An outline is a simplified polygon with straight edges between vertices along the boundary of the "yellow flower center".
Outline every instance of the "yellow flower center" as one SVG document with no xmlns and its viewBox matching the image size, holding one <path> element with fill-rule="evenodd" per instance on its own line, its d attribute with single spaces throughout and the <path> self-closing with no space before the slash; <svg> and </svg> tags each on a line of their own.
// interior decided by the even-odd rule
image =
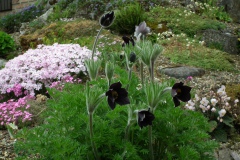
<svg viewBox="0 0 240 160">
<path fill-rule="evenodd" d="M 176 91 L 178 95 L 179 94 L 181 93 L 181 89 L 178 88 Z"/>
<path fill-rule="evenodd" d="M 118 93 L 117 92 L 113 90 L 111 93 L 112 93 L 112 97 L 115 99 L 119 98 L 118 97 Z"/>
</svg>

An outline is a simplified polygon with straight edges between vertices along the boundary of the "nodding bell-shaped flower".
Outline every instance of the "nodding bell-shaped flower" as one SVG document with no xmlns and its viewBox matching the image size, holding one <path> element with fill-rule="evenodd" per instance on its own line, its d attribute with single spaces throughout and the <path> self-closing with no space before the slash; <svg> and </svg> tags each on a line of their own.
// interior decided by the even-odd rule
<svg viewBox="0 0 240 160">
<path fill-rule="evenodd" d="M 137 58 L 135 53 L 133 52 L 131 52 L 130 55 L 129 61 L 133 63 L 135 62 Z"/>
<path fill-rule="evenodd" d="M 102 15 L 99 21 L 100 25 L 104 28 L 106 28 L 112 25 L 113 22 L 115 17 L 114 12 L 115 11 L 111 11 Z"/>
<path fill-rule="evenodd" d="M 142 110 L 138 111 L 138 124 L 141 128 L 141 130 L 144 126 L 145 127 L 149 125 L 152 125 L 152 122 L 155 118 L 154 114 L 150 112 L 150 108 L 147 110 Z"/>
<path fill-rule="evenodd" d="M 124 41 L 122 45 L 122 47 L 125 47 L 127 45 L 128 47 L 130 42 L 131 43 L 133 47 L 135 44 L 134 40 L 131 36 L 130 38 L 126 36 L 123 36 L 122 38 Z"/>
<path fill-rule="evenodd" d="M 145 21 L 141 22 L 138 27 L 137 25 L 135 28 L 134 36 L 139 40 L 141 35 L 145 36 L 146 35 L 149 33 L 150 33 L 150 28 L 148 27 L 147 26 Z"/>
<path fill-rule="evenodd" d="M 125 88 L 121 88 L 122 86 L 123 85 L 119 82 L 111 84 L 109 89 L 106 93 L 106 95 L 108 98 L 108 103 L 111 109 L 113 110 L 116 106 L 116 104 L 123 105 L 130 104 L 130 101 L 128 97 L 128 93 L 126 89 Z"/>
<path fill-rule="evenodd" d="M 180 105 L 180 100 L 184 102 L 188 102 L 191 98 L 190 91 L 191 91 L 191 87 L 187 86 L 184 86 L 182 82 L 178 83 L 175 83 L 172 88 L 171 92 L 175 106 L 176 107 Z"/>
</svg>

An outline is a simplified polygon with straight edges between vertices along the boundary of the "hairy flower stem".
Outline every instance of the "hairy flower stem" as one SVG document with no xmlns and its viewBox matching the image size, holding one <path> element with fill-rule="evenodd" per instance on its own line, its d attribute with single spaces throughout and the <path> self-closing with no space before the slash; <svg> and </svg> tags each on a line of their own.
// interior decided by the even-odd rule
<svg viewBox="0 0 240 160">
<path fill-rule="evenodd" d="M 96 160 L 100 160 L 99 156 L 98 158 L 98 154 L 93 138 L 93 113 L 90 112 L 89 115 L 89 120 L 90 134 L 90 138 L 92 147 L 94 154 Z"/>
<path fill-rule="evenodd" d="M 132 69 L 130 68 L 128 68 L 128 84 L 126 88 L 127 92 L 129 88 L 132 75 Z"/>
<path fill-rule="evenodd" d="M 144 79 L 143 81 L 144 76 L 143 75 L 143 62 L 140 62 L 140 68 L 141 82 L 143 87 L 144 83 Z"/>
<path fill-rule="evenodd" d="M 149 70 L 152 83 L 154 80 L 154 61 L 151 61 L 151 64 L 149 65 L 151 65 Z"/>
<path fill-rule="evenodd" d="M 101 30 L 99 30 L 95 40 L 94 43 L 92 51 L 92 59 L 93 59 L 96 48 L 96 45 L 99 38 L 99 36 L 103 28 L 102 26 L 100 29 Z"/>
<path fill-rule="evenodd" d="M 11 139 L 14 139 L 13 133 L 11 127 L 7 125 L 7 130 Z"/>
<path fill-rule="evenodd" d="M 152 127 L 153 126 L 149 125 L 148 135 L 149 139 L 149 148 L 150 154 L 149 157 L 150 155 L 150 160 L 154 160 L 153 148 L 152 143 Z"/>
<path fill-rule="evenodd" d="M 125 131 L 125 140 L 127 143 L 129 135 L 129 131 L 131 124 L 129 123 L 126 128 Z"/>
<path fill-rule="evenodd" d="M 108 85 L 110 88 L 111 81 L 112 80 L 108 79 Z"/>
</svg>

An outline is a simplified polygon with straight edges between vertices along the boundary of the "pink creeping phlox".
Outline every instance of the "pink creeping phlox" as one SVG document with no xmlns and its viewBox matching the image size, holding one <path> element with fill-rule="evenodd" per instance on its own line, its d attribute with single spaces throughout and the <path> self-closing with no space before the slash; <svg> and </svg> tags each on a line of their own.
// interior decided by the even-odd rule
<svg viewBox="0 0 240 160">
<path fill-rule="evenodd" d="M 7 91 L 7 93 L 9 93 L 13 91 L 15 96 L 18 97 L 22 95 L 23 94 L 22 90 L 23 92 L 23 89 L 21 85 L 22 84 L 15 84 L 12 88 L 8 88 Z"/>
<path fill-rule="evenodd" d="M 81 79 L 77 78 L 78 79 L 73 79 L 75 78 L 69 75 L 66 75 L 66 77 L 65 75 L 61 81 L 57 81 L 53 82 L 52 83 L 49 87 L 50 88 L 54 88 L 60 91 L 62 91 L 62 90 L 64 87 L 65 83 L 80 83 L 81 81 Z"/>
<path fill-rule="evenodd" d="M 0 125 L 5 125 L 11 123 L 16 123 L 20 121 L 22 122 L 29 121 L 30 121 L 32 116 L 27 110 L 27 109 L 31 106 L 27 104 L 27 100 L 34 97 L 28 95 L 15 101 L 16 100 L 11 99 L 6 102 L 0 103 Z"/>
<path fill-rule="evenodd" d="M 61 80 L 62 78 L 71 74 L 76 74 L 82 71 L 86 74 L 86 68 L 84 64 L 84 60 L 91 58 L 92 51 L 85 47 L 81 47 L 77 44 L 54 44 L 51 46 L 40 45 L 35 49 L 30 49 L 25 53 L 7 62 L 4 68 L 0 70 L 0 94 L 4 94 L 10 91 L 10 88 L 18 87 L 20 84 L 25 90 L 29 91 L 30 95 L 34 95 L 34 90 L 41 90 L 43 82 L 47 88 L 52 84 L 52 82 Z M 100 53 L 96 51 L 96 55 L 99 55 Z M 94 57 L 95 61 L 98 57 Z M 17 95 L 21 93 L 16 92 Z M 71 79 L 67 80 L 71 82 Z"/>
</svg>

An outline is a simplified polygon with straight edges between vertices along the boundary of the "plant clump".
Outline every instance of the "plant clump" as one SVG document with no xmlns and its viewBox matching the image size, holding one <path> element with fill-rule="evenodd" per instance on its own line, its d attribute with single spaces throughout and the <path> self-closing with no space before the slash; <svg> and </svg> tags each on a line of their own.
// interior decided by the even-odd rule
<svg viewBox="0 0 240 160">
<path fill-rule="evenodd" d="M 188 35 L 190 37 L 194 37 L 199 31 L 207 29 L 215 29 L 217 30 L 225 28 L 225 24 L 214 19 L 203 17 L 190 10 L 187 10 L 183 8 L 166 7 L 158 6 L 154 6 L 147 14 L 149 18 L 148 18 L 147 22 L 148 22 L 152 25 L 158 25 L 160 29 L 161 28 L 161 24 L 166 25 L 167 28 L 173 30 L 171 31 L 175 34 L 179 34 L 184 33 Z"/>
<path fill-rule="evenodd" d="M 63 21 L 58 22 L 54 22 L 46 26 L 45 26 L 41 29 L 27 35 L 24 35 L 20 37 L 20 42 L 23 50 L 26 50 L 30 48 L 36 48 L 37 46 L 38 45 L 43 43 L 44 44 L 51 45 L 55 43 L 71 43 L 75 38 L 90 36 L 94 34 L 96 30 L 97 24 L 96 22 L 88 20 L 74 20 L 76 21 L 71 21 L 67 22 Z"/>
<path fill-rule="evenodd" d="M 217 145 L 216 141 L 210 139 L 208 132 L 209 126 L 206 118 L 200 113 L 195 112 L 174 107 L 180 105 L 180 101 L 185 102 L 191 100 L 191 87 L 185 85 L 181 82 L 176 82 L 170 79 L 160 83 L 154 81 L 154 63 L 163 50 L 162 46 L 147 40 L 150 30 L 144 21 L 139 23 L 140 25 L 135 28 L 136 44 L 133 38 L 123 38 L 124 41 L 123 49 L 122 61 L 124 61 L 126 68 L 124 69 L 116 63 L 110 65 L 109 61 L 115 62 L 115 56 L 110 56 L 98 59 L 94 58 L 98 38 L 100 33 L 103 28 L 103 21 L 100 21 L 101 28 L 98 33 L 91 52 L 91 60 L 85 60 L 86 69 L 90 79 L 84 84 L 67 84 L 63 87 L 53 84 L 57 87 L 48 88 L 48 93 L 51 97 L 47 102 L 48 109 L 43 113 L 46 122 L 30 130 L 26 129 L 21 130 L 18 135 L 19 141 L 15 144 L 16 148 L 16 152 L 20 158 L 26 158 L 29 154 L 38 155 L 44 159 L 66 159 L 70 157 L 73 159 L 104 159 L 108 160 L 113 159 L 130 159 L 134 160 L 149 159 L 194 159 L 198 160 L 203 159 L 214 159 L 213 152 Z M 143 69 L 139 69 L 141 70 L 141 88 L 139 88 L 140 79 L 132 72 L 132 68 L 139 63 L 144 69 L 144 64 L 149 70 L 149 77 L 142 73 Z M 98 73 L 102 59 L 106 63 L 105 70 L 107 75 L 106 78 L 99 77 Z M 110 21 L 115 13 L 109 12 L 105 16 L 101 17 L 111 24 Z M 81 66 L 81 64 L 70 65 L 74 73 L 74 69 Z M 54 66 L 55 70 L 64 70 L 54 65 Z"/>
<path fill-rule="evenodd" d="M 32 5 L 25 8 L 19 12 L 18 12 L 14 14 L 9 14 L 0 19 L 0 25 L 3 30 L 8 33 L 12 33 L 18 31 L 19 31 L 20 27 L 21 27 L 21 23 L 28 22 L 29 22 L 37 17 L 35 16 L 40 16 L 42 13 L 42 8 L 39 8 L 34 5 Z"/>
<path fill-rule="evenodd" d="M 133 34 L 135 30 L 135 26 L 139 24 L 140 22 L 144 21 L 145 17 L 145 12 L 141 5 L 137 3 L 133 3 L 135 4 L 129 4 L 128 6 L 124 6 L 120 8 L 116 12 L 116 16 L 115 20 L 113 24 L 110 28 L 112 30 L 118 32 L 116 33 L 125 34 Z"/>
<path fill-rule="evenodd" d="M 236 108 L 237 106 L 239 101 L 238 99 L 234 99 L 232 104 L 230 101 L 231 97 L 227 95 L 226 88 L 223 84 L 216 92 L 212 91 L 210 91 L 209 96 L 204 97 L 200 97 L 196 94 L 194 98 L 188 102 L 185 106 L 186 109 L 199 111 L 207 118 L 210 125 L 209 131 L 212 137 L 221 142 L 226 142 L 228 137 L 226 136 L 230 134 L 231 130 L 234 126 L 233 127 L 235 119 L 239 116 L 235 113 L 233 113 L 235 107 Z"/>
<path fill-rule="evenodd" d="M 15 50 L 15 43 L 12 37 L 6 33 L 1 31 L 0 32 L 0 47 L 1 45 L 0 50 L 0 58 L 6 58 L 9 53 L 10 52 Z"/>
<path fill-rule="evenodd" d="M 16 84 L 20 84 L 25 90 L 29 91 L 31 95 L 34 95 L 34 91 L 42 89 L 44 83 L 45 87 L 49 87 L 52 82 L 63 79 L 70 75 L 77 74 L 80 72 L 86 72 L 86 69 L 84 63 L 85 60 L 91 58 L 91 51 L 85 47 L 81 47 L 77 44 L 55 44 L 51 46 L 40 45 L 35 49 L 29 49 L 26 53 L 15 58 L 6 63 L 6 67 L 0 70 L 1 77 L 0 82 L 1 86 L 0 91 L 4 95 L 10 87 L 11 88 Z M 100 54 L 98 51 L 96 55 Z"/>
</svg>

